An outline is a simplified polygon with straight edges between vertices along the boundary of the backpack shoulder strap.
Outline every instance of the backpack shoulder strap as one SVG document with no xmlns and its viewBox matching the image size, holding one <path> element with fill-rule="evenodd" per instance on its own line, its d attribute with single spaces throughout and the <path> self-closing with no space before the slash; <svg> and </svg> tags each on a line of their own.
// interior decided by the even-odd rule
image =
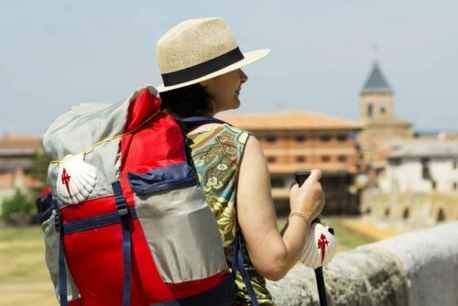
<svg viewBox="0 0 458 306">
<path fill-rule="evenodd" d="M 185 132 L 187 133 L 202 125 L 212 123 L 228 124 L 228 123 L 222 120 L 209 116 L 191 116 L 193 117 L 189 117 L 177 119 L 178 121 L 182 126 Z"/>
</svg>

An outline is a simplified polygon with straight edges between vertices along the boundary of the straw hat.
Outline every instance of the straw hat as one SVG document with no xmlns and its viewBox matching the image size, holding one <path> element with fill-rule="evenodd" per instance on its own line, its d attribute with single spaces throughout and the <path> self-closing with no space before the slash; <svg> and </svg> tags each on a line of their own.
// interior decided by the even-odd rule
<svg viewBox="0 0 458 306">
<path fill-rule="evenodd" d="M 256 61 L 267 55 L 271 51 L 267 49 L 262 49 L 244 53 L 240 52 L 235 36 L 228 26 L 222 18 L 202 18 L 200 19 L 191 19 L 182 22 L 172 28 L 160 38 L 157 44 L 157 56 L 163 84 L 157 87 L 158 92 L 163 92 L 183 87 L 201 82 L 232 71 L 240 68 Z"/>
</svg>

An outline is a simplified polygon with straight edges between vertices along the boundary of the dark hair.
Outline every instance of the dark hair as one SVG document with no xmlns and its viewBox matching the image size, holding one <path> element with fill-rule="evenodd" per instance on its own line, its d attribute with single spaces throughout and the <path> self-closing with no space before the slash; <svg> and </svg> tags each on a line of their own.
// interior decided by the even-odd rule
<svg viewBox="0 0 458 306">
<path fill-rule="evenodd" d="M 210 96 L 204 87 L 199 84 L 194 84 L 192 85 L 160 93 L 161 103 L 161 108 L 172 113 L 173 114 L 183 118 L 194 116 L 208 116 L 211 112 Z"/>
</svg>

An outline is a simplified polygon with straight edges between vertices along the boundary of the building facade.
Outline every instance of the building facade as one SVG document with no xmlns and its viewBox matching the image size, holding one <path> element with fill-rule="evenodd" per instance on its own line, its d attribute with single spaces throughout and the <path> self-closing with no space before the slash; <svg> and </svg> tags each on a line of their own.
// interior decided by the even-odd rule
<svg viewBox="0 0 458 306">
<path fill-rule="evenodd" d="M 386 169 L 379 179 L 379 186 L 382 191 L 387 193 L 398 192 L 410 192 L 429 193 L 433 192 L 444 193 L 458 193 L 458 143 L 438 141 L 422 141 L 406 143 L 394 147 L 393 151 L 388 158 Z"/>
<path fill-rule="evenodd" d="M 458 142 L 435 140 L 416 140 L 395 146 L 387 159 L 387 163 L 383 172 L 378 176 L 377 185 L 363 193 L 362 202 L 362 212 L 380 220 L 386 220 L 404 226 L 419 227 L 433 225 L 439 222 L 458 220 Z"/>
<path fill-rule="evenodd" d="M 38 187 L 40 183 L 35 180 L 29 175 L 32 167 L 34 156 L 41 146 L 41 139 L 37 137 L 33 137 L 12 135 L 3 135 L 0 139 L 0 204 L 3 199 L 13 196 L 17 189 L 25 193 L 30 189 Z"/>
<path fill-rule="evenodd" d="M 359 124 L 353 121 L 335 118 L 319 113 L 293 112 L 278 113 L 262 113 L 225 116 L 221 119 L 246 130 L 259 139 L 268 163 L 268 167 L 271 175 L 272 195 L 278 211 L 283 214 L 289 207 L 289 188 L 294 181 L 294 172 L 317 168 L 323 171 L 322 183 L 326 194 L 326 201 L 325 214 L 358 214 L 358 195 L 349 191 L 359 167 L 360 157 L 356 138 L 361 128 Z"/>
</svg>

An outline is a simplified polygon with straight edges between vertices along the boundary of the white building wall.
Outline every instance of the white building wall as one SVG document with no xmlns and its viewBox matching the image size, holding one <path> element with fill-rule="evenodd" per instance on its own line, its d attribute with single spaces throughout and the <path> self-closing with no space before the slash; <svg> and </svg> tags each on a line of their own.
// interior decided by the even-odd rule
<svg viewBox="0 0 458 306">
<path fill-rule="evenodd" d="M 452 158 L 447 160 L 437 160 L 432 163 L 431 168 L 431 173 L 433 177 L 437 182 L 437 192 L 458 192 L 458 190 L 454 189 L 454 183 L 458 183 L 458 169 L 454 169 L 454 162 Z"/>
<path fill-rule="evenodd" d="M 382 191 L 387 193 L 394 192 L 431 192 L 433 191 L 449 193 L 447 192 L 458 192 L 458 169 L 454 168 L 454 158 L 442 159 L 437 159 L 431 158 L 428 164 L 431 179 L 436 182 L 436 189 L 434 190 L 432 181 L 428 179 L 423 178 L 423 167 L 419 158 L 417 159 L 402 159 L 400 165 L 395 165 L 389 164 L 386 169 L 384 175 L 379 178 L 379 186 Z M 453 184 L 456 183 L 456 188 Z"/>
</svg>

